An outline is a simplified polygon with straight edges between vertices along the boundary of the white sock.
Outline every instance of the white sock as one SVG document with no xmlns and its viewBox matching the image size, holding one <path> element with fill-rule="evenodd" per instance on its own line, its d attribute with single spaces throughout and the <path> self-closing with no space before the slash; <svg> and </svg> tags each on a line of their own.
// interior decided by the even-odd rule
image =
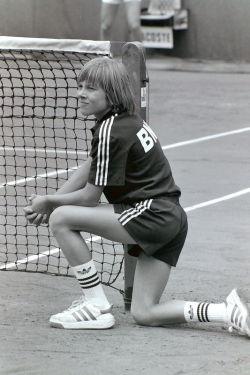
<svg viewBox="0 0 250 375">
<path fill-rule="evenodd" d="M 108 309 L 110 306 L 110 304 L 106 297 L 93 260 L 86 263 L 72 267 L 72 269 L 82 289 L 84 295 L 88 301 L 102 310 Z"/>
<path fill-rule="evenodd" d="M 184 307 L 184 316 L 186 321 L 189 322 L 226 322 L 227 320 L 226 306 L 225 303 L 216 304 L 212 303 L 186 302 L 185 306 Z"/>
</svg>

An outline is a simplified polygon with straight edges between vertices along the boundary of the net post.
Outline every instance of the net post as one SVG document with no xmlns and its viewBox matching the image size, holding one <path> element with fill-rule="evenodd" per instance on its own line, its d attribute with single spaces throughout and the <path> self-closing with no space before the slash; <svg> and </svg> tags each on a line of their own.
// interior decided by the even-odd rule
<svg viewBox="0 0 250 375">
<path fill-rule="evenodd" d="M 126 66 L 132 78 L 132 82 L 134 83 L 134 87 L 136 98 L 136 104 L 140 114 L 142 118 L 146 121 L 148 121 L 148 84 L 149 80 L 146 65 L 145 50 L 141 42 L 130 42 L 123 45 L 121 55 L 123 64 Z M 136 265 L 136 258 L 129 255 L 128 252 L 129 246 L 125 244 L 124 249 L 124 300 L 125 310 L 130 310 L 132 297 L 134 277 Z"/>
</svg>

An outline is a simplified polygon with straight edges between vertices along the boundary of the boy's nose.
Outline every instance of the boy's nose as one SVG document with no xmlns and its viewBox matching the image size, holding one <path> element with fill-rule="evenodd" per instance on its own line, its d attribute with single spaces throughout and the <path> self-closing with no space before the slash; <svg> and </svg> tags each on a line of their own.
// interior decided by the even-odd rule
<svg viewBox="0 0 250 375">
<path fill-rule="evenodd" d="M 80 97 L 86 97 L 85 90 L 83 88 L 79 88 L 77 91 L 77 96 Z"/>
</svg>

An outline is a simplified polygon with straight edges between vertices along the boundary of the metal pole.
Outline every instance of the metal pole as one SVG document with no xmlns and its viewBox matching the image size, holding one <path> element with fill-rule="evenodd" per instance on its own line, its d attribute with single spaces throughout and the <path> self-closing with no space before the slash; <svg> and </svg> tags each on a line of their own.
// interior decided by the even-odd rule
<svg viewBox="0 0 250 375">
<path fill-rule="evenodd" d="M 136 97 L 137 105 L 142 118 L 146 121 L 148 121 L 148 111 L 149 113 L 148 104 L 148 76 L 146 66 L 145 50 L 142 43 L 136 42 L 132 42 L 130 43 L 126 43 L 122 48 L 122 62 L 127 68 L 131 75 L 134 86 Z M 124 246 L 124 298 L 125 310 L 130 310 L 132 298 L 134 276 L 135 272 L 136 264 L 136 258 L 129 255 L 128 250 L 129 246 Z"/>
</svg>

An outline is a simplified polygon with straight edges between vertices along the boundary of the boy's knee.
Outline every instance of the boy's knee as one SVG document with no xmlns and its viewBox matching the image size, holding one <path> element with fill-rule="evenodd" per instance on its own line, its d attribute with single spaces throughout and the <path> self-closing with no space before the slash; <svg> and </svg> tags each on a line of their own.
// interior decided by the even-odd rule
<svg viewBox="0 0 250 375">
<path fill-rule="evenodd" d="M 50 216 L 49 223 L 50 228 L 54 235 L 60 228 L 61 230 L 65 223 L 65 220 L 64 207 L 58 207 L 52 212 Z"/>
<path fill-rule="evenodd" d="M 131 306 L 131 313 L 133 318 L 137 324 L 147 326 L 154 326 L 153 316 L 150 308 L 149 307 L 141 306 L 137 306 L 133 304 Z"/>
</svg>

